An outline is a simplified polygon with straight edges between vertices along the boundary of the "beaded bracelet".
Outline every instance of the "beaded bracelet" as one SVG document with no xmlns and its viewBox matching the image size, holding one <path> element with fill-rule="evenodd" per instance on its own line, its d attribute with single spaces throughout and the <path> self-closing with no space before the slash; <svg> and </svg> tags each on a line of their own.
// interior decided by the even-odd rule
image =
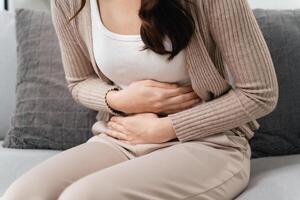
<svg viewBox="0 0 300 200">
<path fill-rule="evenodd" d="M 122 89 L 118 86 L 115 87 L 110 89 L 105 93 L 105 102 L 107 106 L 108 107 L 111 114 L 118 116 L 127 116 L 127 114 L 121 111 L 119 111 L 110 107 L 107 101 L 107 96 L 108 92 L 113 91 L 113 90 L 118 91 Z"/>
</svg>

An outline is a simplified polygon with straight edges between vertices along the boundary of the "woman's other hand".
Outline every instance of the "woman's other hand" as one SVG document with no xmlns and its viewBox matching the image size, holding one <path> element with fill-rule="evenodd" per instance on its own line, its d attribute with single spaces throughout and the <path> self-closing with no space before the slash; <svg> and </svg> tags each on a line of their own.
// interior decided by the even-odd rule
<svg viewBox="0 0 300 200">
<path fill-rule="evenodd" d="M 192 107 L 202 101 L 202 100 L 193 90 L 191 85 L 187 86 L 180 86 L 176 84 L 170 83 L 165 83 L 152 80 L 143 80 L 141 81 L 137 81 L 132 83 L 125 88 L 119 91 L 110 91 L 107 95 L 107 99 L 108 103 L 111 107 L 115 109 L 129 114 L 136 113 L 154 113 L 161 114 L 159 113 L 168 114 L 175 113 Z"/>
<path fill-rule="evenodd" d="M 139 114 L 136 114 L 124 117 L 113 116 L 107 124 L 107 129 L 104 133 L 110 136 L 123 141 L 129 144 L 146 144 L 163 143 L 176 138 L 176 136 L 173 128 L 172 123 L 168 117 L 160 118 L 154 113 L 143 113 Z"/>
</svg>

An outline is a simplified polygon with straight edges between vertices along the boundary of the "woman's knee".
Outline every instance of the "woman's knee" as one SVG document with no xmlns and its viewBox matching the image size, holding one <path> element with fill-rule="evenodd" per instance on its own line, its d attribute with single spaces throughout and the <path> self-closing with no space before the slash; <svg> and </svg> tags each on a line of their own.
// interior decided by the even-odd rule
<svg viewBox="0 0 300 200">
<path fill-rule="evenodd" d="M 66 188 L 61 194 L 58 199 L 59 200 L 77 200 L 88 199 L 92 199 L 91 196 L 92 195 L 90 190 L 84 185 L 77 182 L 75 182 Z"/>
<path fill-rule="evenodd" d="M 45 180 L 42 182 L 37 182 L 21 177 L 11 184 L 4 194 L 3 199 L 4 200 L 20 200 L 24 199 L 37 200 L 50 200 L 55 199 L 55 195 L 54 197 L 50 190 L 44 186 L 47 184 Z"/>
<path fill-rule="evenodd" d="M 20 200 L 24 199 L 33 200 L 48 200 L 56 199 L 63 190 L 66 183 L 66 181 L 63 182 L 64 179 L 57 174 L 51 173 L 51 168 L 48 168 L 47 164 L 45 165 L 41 164 L 31 169 L 25 173 L 13 182 L 6 191 L 4 195 L 4 200 Z"/>
<path fill-rule="evenodd" d="M 103 179 L 103 181 L 95 183 L 94 181 L 90 181 L 87 179 L 83 178 L 82 180 L 79 180 L 75 182 L 66 188 L 61 194 L 58 199 L 59 200 L 81 200 L 85 199 L 89 200 L 96 199 L 122 199 L 122 194 L 120 194 L 116 188 L 118 188 L 117 184 L 113 186 L 108 182 Z"/>
</svg>

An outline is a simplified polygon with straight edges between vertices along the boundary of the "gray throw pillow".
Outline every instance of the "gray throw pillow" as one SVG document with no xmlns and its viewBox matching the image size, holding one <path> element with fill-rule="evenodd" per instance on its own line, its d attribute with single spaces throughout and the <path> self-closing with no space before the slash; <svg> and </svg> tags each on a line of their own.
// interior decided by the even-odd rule
<svg viewBox="0 0 300 200">
<path fill-rule="evenodd" d="M 18 62 L 16 92 L 16 106 L 11 121 L 11 125 L 4 143 L 4 147 L 17 148 L 28 148 L 49 149 L 64 150 L 83 143 L 92 136 L 91 127 L 95 123 L 97 112 L 86 108 L 80 105 L 73 100 L 67 86 L 60 53 L 59 45 L 52 22 L 50 13 L 42 11 L 37 11 L 21 9 L 17 9 L 15 14 L 16 24 L 17 46 L 17 58 Z"/>
<path fill-rule="evenodd" d="M 298 154 L 300 153 L 300 9 L 294 10 L 271 10 L 255 9 L 254 13 L 268 45 L 270 50 L 277 74 L 279 86 L 279 99 L 277 107 L 271 114 L 258 120 L 261 125 L 259 129 L 255 131 L 255 135 L 250 142 L 252 150 L 252 158 L 281 155 Z"/>
</svg>

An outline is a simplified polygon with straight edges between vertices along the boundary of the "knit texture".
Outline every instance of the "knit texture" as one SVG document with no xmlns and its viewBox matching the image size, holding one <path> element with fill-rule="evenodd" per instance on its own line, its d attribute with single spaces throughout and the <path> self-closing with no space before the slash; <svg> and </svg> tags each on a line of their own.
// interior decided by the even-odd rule
<svg viewBox="0 0 300 200">
<path fill-rule="evenodd" d="M 190 108 L 167 116 L 172 120 L 174 130 L 180 142 L 184 142 L 231 130 L 244 132 L 249 140 L 253 137 L 253 130 L 258 129 L 259 125 L 256 120 L 272 112 L 277 105 L 279 92 L 277 78 L 270 53 L 254 15 L 247 0 L 193 0 L 197 7 L 185 4 L 196 20 L 196 30 L 187 48 L 187 68 L 191 79 L 193 90 L 206 102 Z M 98 111 L 97 120 L 107 120 L 112 113 L 105 101 L 105 94 L 108 90 L 117 86 L 105 76 L 96 65 L 92 49 L 91 24 L 89 0 L 80 14 L 69 25 L 67 21 L 80 7 L 80 0 L 52 0 L 52 11 L 53 21 L 60 43 L 65 73 L 71 94 L 76 101 L 87 107 Z M 230 83 L 228 72 L 232 76 L 234 83 Z"/>
</svg>

